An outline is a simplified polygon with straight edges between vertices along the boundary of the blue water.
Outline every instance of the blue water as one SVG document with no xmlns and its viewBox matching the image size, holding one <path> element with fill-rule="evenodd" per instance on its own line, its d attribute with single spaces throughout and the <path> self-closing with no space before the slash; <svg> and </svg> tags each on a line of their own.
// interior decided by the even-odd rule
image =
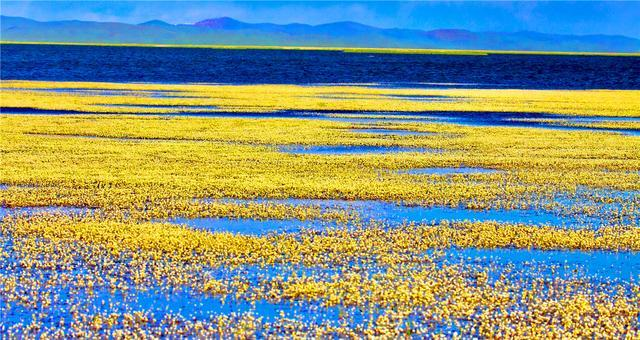
<svg viewBox="0 0 640 340">
<path fill-rule="evenodd" d="M 200 97 L 186 96 L 180 96 L 181 91 L 175 90 L 140 90 L 118 89 L 102 89 L 94 88 L 90 89 L 78 88 L 11 88 L 17 90 L 25 90 L 35 92 L 69 93 L 92 96 L 100 95 L 98 96 L 144 96 L 164 98 L 198 98 Z"/>
<path fill-rule="evenodd" d="M 527 55 L 493 55 L 483 56 L 346 53 L 334 51 L 252 50 L 232 50 L 197 48 L 155 48 L 133 47 L 41 45 L 3 45 L 0 51 L 0 78 L 29 80 L 187 83 L 277 83 L 300 84 L 329 83 L 376 83 L 385 87 L 434 87 L 503 88 L 640 89 L 640 57 L 633 57 Z"/>
<path fill-rule="evenodd" d="M 75 207 L 50 206 L 40 207 L 29 207 L 9 208 L 0 206 L 0 220 L 8 215 L 32 215 L 42 213 L 51 213 L 72 215 L 77 214 L 82 214 L 91 211 L 89 208 Z"/>
<path fill-rule="evenodd" d="M 559 277 L 571 275 L 577 271 L 590 277 L 628 281 L 640 279 L 640 252 L 585 251 L 573 250 L 557 250 L 497 249 L 485 249 L 469 248 L 465 249 L 450 249 L 445 252 L 450 259 L 466 260 L 472 259 L 477 263 L 492 263 L 502 266 L 513 263 L 518 269 L 530 264 L 542 264 L 546 266 L 554 266 L 554 272 L 545 272 L 551 277 Z"/>
<path fill-rule="evenodd" d="M 595 225 L 602 221 L 598 219 L 578 216 L 562 216 L 551 211 L 537 210 L 472 210 L 459 207 L 448 207 L 436 206 L 432 207 L 416 206 L 409 206 L 390 202 L 374 201 L 323 200 L 319 199 L 258 199 L 252 200 L 226 199 L 225 202 L 244 203 L 256 203 L 279 204 L 295 206 L 315 206 L 324 209 L 341 209 L 356 212 L 363 221 L 373 220 L 383 221 L 391 226 L 395 226 L 405 223 L 436 223 L 443 220 L 454 221 L 493 221 L 505 223 L 561 226 L 574 228 Z"/>
<path fill-rule="evenodd" d="M 592 189 L 584 187 L 579 187 L 574 195 L 558 194 L 555 196 L 554 201 L 567 207 L 587 208 L 587 211 L 581 213 L 581 217 L 594 220 L 605 219 L 615 222 L 614 224 L 633 226 L 640 227 L 640 217 L 633 205 L 640 203 L 640 192 L 636 191 L 624 191 L 608 189 Z"/>
<path fill-rule="evenodd" d="M 575 222 L 570 219 L 560 217 L 552 213 L 548 212 L 529 210 L 492 210 L 480 211 L 461 208 L 440 207 L 405 206 L 392 203 L 370 201 L 365 203 L 358 202 L 349 206 L 358 212 L 363 219 L 376 219 L 385 221 L 392 224 L 398 224 L 408 222 L 424 223 L 437 222 L 444 220 L 459 221 L 467 220 L 470 221 L 494 221 L 508 223 L 545 224 L 551 224 L 560 226 L 565 224 Z"/>
<path fill-rule="evenodd" d="M 442 88 L 587 88 L 640 89 L 640 58 L 587 57 L 583 56 L 519 56 L 515 55 L 467 56 L 347 54 L 327 51 L 216 50 L 205 49 L 17 45 L 3 45 L 0 49 L 0 79 L 187 83 L 191 82 L 248 83 L 366 83 L 373 87 Z M 271 322 L 284 311 L 286 317 L 312 323 L 324 320 L 339 321 L 342 315 L 342 308 L 323 308 L 317 303 L 297 303 L 258 301 L 253 304 L 231 297 L 223 302 L 220 298 L 191 291 L 188 287 L 139 289 L 128 282 L 129 290 L 112 293 L 100 286 L 92 296 L 85 291 L 72 291 L 67 287 L 47 287 L 49 293 L 61 295 L 63 303 L 49 307 L 55 317 L 44 321 L 44 326 L 56 326 L 62 318 L 69 326 L 71 302 L 79 302 L 85 313 L 118 313 L 128 311 L 151 311 L 159 321 L 166 314 L 180 314 L 186 319 L 205 320 L 212 315 L 251 312 Z M 516 274 L 528 278 L 552 278 L 564 276 L 581 276 L 638 282 L 640 270 L 640 253 L 634 252 L 517 250 L 513 249 L 447 249 L 446 261 L 461 261 L 489 268 L 494 283 L 506 267 L 513 266 Z M 364 219 L 383 220 L 392 227 L 407 222 L 436 222 L 442 220 L 466 220 L 555 225 L 577 227 L 600 220 L 587 216 L 562 217 L 552 212 L 537 210 L 499 210 L 477 211 L 454 207 L 422 207 L 375 201 L 287 199 L 279 200 L 259 199 L 254 202 L 295 205 L 314 205 L 326 209 L 339 208 L 355 211 Z M 393 118 L 393 113 L 380 112 L 392 118 L 366 119 L 353 112 L 353 118 L 338 118 L 315 112 L 281 112 L 269 114 L 215 113 L 188 113 L 182 115 L 203 117 L 290 118 L 308 118 L 367 123 L 390 122 L 445 122 L 477 126 L 506 126 L 585 131 L 613 132 L 640 135 L 640 131 L 632 130 L 567 127 L 550 123 L 509 121 L 510 117 L 556 118 L 560 116 L 535 114 L 465 113 L 450 112 L 432 113 L 397 113 L 420 118 Z M 275 232 L 296 232 L 303 228 L 321 229 L 334 225 L 317 221 L 206 218 L 194 219 L 176 218 L 171 221 L 207 230 L 259 235 Z M 280 151 L 322 155 L 403 152 L 430 152 L 434 150 L 391 147 L 331 146 L 302 147 L 292 146 Z M 237 269 L 251 280 L 295 273 L 308 275 L 321 273 L 340 274 L 341 267 L 311 268 L 276 265 L 272 267 L 247 266 Z M 9 327 L 18 323 L 27 323 L 41 310 L 28 309 L 17 303 L 8 304 L 0 295 L 0 324 Z M 79 207 L 45 207 L 13 208 L 0 207 L 0 219 L 9 214 L 36 214 L 41 212 L 73 214 L 89 211 Z M 2 247 L 12 258 L 0 257 L 0 272 L 4 275 L 13 271 L 42 270 L 48 275 L 57 270 L 37 266 L 28 269 L 15 265 L 19 251 L 11 251 L 4 237 Z M 476 168 L 431 168 L 407 170 L 406 174 L 429 174 L 442 175 L 488 173 L 495 170 Z M 417 133 L 386 129 L 360 129 L 347 131 L 385 135 L 417 135 Z M 5 109 L 1 113 L 42 114 L 69 114 L 74 112 L 50 110 Z M 203 275 L 225 278 L 234 274 L 223 269 L 205 269 Z M 599 117 L 561 117 L 570 121 L 583 122 L 617 120 Z M 588 201 L 569 197 L 556 199 L 567 204 L 596 204 Z M 82 261 L 79 255 L 74 271 L 97 270 Z M 605 193 L 626 199 L 635 199 L 637 193 Z M 438 101 L 446 98 L 410 96 L 403 99 Z M 376 264 L 363 269 L 369 272 L 384 272 L 384 266 Z M 604 210 L 622 207 L 622 202 L 601 205 Z M 102 90 L 99 95 L 118 95 L 122 92 Z M 142 93 L 142 95 L 169 97 L 167 93 Z M 417 320 L 431 325 L 438 320 Z M 0 190 L 7 190 L 8 185 L 0 184 Z M 214 107 L 195 107 L 214 111 Z M 127 264 L 115 263 L 116 268 Z"/>
<path fill-rule="evenodd" d="M 488 174 L 499 173 L 502 171 L 493 169 L 472 167 L 452 167 L 448 168 L 444 167 L 434 167 L 430 168 L 424 168 L 412 169 L 398 172 L 402 174 L 423 175 L 446 175 L 469 174 Z"/>
<path fill-rule="evenodd" d="M 348 112 L 340 113 L 349 117 L 337 117 L 326 114 L 315 114 L 312 118 L 343 122 L 365 124 L 375 124 L 395 122 L 402 123 L 431 123 L 436 122 L 456 124 L 479 127 L 483 126 L 537 128 L 570 131 L 585 131 L 609 133 L 618 133 L 633 136 L 640 135 L 640 129 L 624 129 L 578 126 L 568 126 L 558 123 L 543 121 L 528 121 L 516 120 L 521 118 L 561 119 L 567 122 L 597 122 L 638 121 L 640 118 L 633 117 L 621 119 L 623 117 L 601 117 L 569 116 L 535 113 L 481 112 L 428 112 L 370 112 L 364 113 Z M 369 116 L 379 115 L 381 117 L 362 117 L 363 114 Z"/>
<path fill-rule="evenodd" d="M 357 215 L 364 223 L 373 220 L 383 222 L 388 226 L 393 227 L 408 223 L 438 223 L 442 221 L 493 221 L 503 223 L 537 225 L 548 225 L 571 228 L 591 228 L 596 229 L 613 221 L 629 225 L 639 225 L 637 217 L 617 217 L 613 220 L 613 212 L 623 209 L 622 203 L 597 204 L 578 196 L 559 195 L 554 201 L 567 207 L 576 206 L 594 206 L 593 214 L 567 214 L 560 210 L 524 209 L 505 210 L 501 209 L 473 210 L 460 207 L 433 206 L 427 207 L 380 201 L 355 201 L 328 199 L 269 199 L 265 198 L 249 199 L 200 199 L 204 202 L 217 202 L 241 204 L 261 204 L 284 205 L 294 207 L 304 206 L 320 208 L 324 212 L 331 210 L 341 210 Z M 177 218 L 169 222 L 186 224 L 192 227 L 217 232 L 227 232 L 254 235 L 262 235 L 272 232 L 297 232 L 303 229 L 320 230 L 337 227 L 336 223 L 321 221 L 232 219 L 226 218 L 197 218 L 193 219 Z M 431 168 L 439 175 L 461 174 L 493 173 L 497 170 L 479 168 L 459 168 Z M 627 191 L 622 193 L 630 195 Z"/>
<path fill-rule="evenodd" d="M 597 122 L 636 121 L 640 118 L 612 117 L 565 116 L 536 113 L 473 112 L 341 112 L 337 113 L 348 117 L 335 117 L 336 113 L 295 111 L 286 111 L 266 113 L 209 112 L 179 112 L 190 108 L 202 110 L 215 110 L 214 106 L 174 106 L 159 105 L 150 107 L 176 110 L 163 116 L 182 116 L 208 118 L 246 118 L 251 119 L 274 118 L 315 119 L 347 123 L 360 124 L 418 123 L 448 123 L 479 127 L 512 127 L 549 129 L 563 131 L 583 131 L 609 133 L 616 133 L 631 136 L 640 136 L 640 129 L 629 129 L 576 126 L 568 126 L 558 123 L 543 121 L 530 121 L 512 120 L 523 118 L 541 118 L 562 119 L 568 122 Z M 0 108 L 0 114 L 25 114 L 48 115 L 87 114 L 82 112 L 55 110 L 45 110 L 26 108 L 6 108 Z M 412 132 L 406 130 L 384 129 L 352 129 L 351 132 L 376 133 L 383 135 L 427 135 L 430 133 Z M 128 106 L 124 103 L 125 107 L 145 108 L 145 106 L 134 105 Z M 363 117 L 365 116 L 380 116 L 378 117 Z"/>
<path fill-rule="evenodd" d="M 387 97 L 394 98 L 416 101 L 438 102 L 445 101 L 451 101 L 454 99 L 452 98 L 447 96 L 433 95 L 387 95 Z M 419 87 L 421 86 L 416 86 Z"/>
<path fill-rule="evenodd" d="M 134 284 L 129 272 L 122 268 L 128 266 L 127 259 L 110 264 L 106 270 L 94 263 L 87 263 L 85 257 L 79 256 L 72 259 L 64 267 L 36 266 L 23 266 L 19 264 L 23 258 L 20 250 L 14 249 L 12 239 L 3 236 L 0 240 L 0 248 L 8 254 L 0 259 L 0 275 L 21 278 L 29 278 L 35 275 L 45 281 L 54 273 L 73 276 L 77 275 L 97 278 L 93 290 L 83 286 L 75 287 L 75 281 L 64 281 L 61 286 L 54 280 L 41 286 L 40 293 L 56 297 L 53 304 L 49 306 L 26 307 L 18 301 L 8 302 L 0 294 L 0 316 L 1 324 L 6 325 L 28 324 L 40 313 L 45 313 L 46 318 L 40 320 L 44 327 L 68 327 L 73 319 L 71 306 L 75 306 L 80 314 L 91 315 L 100 314 L 104 315 L 140 312 L 152 317 L 154 324 L 167 315 L 173 315 L 186 320 L 207 320 L 218 315 L 231 315 L 235 313 L 249 313 L 260 317 L 271 323 L 282 316 L 309 324 L 337 321 L 344 311 L 356 316 L 364 314 L 353 307 L 325 307 L 315 301 L 279 301 L 255 300 L 243 293 L 239 293 L 232 287 L 228 287 L 232 293 L 224 298 L 195 290 L 189 286 L 191 282 L 176 286 L 167 285 L 153 281 L 151 285 L 145 283 L 140 286 Z M 318 272 L 314 268 L 286 265 L 258 266 L 250 265 L 239 267 L 204 267 L 198 270 L 199 276 L 204 282 L 208 279 L 231 280 L 239 276 L 245 281 L 255 283 L 267 279 L 273 279 L 277 276 L 290 277 L 292 273 L 307 273 Z M 112 291 L 108 286 L 109 278 L 115 271 L 123 276 L 117 276 L 118 289 Z M 49 261 L 47 257 L 35 257 L 31 260 L 37 263 Z M 45 239 L 36 239 L 37 244 L 45 246 L 51 243 Z M 99 249 L 91 248 L 87 251 L 95 256 Z M 58 323 L 62 320 L 66 321 L 63 326 Z M 163 261 L 162 258 L 148 261 Z M 18 292 L 22 289 L 18 283 Z"/>
<path fill-rule="evenodd" d="M 424 148 L 417 148 L 393 146 L 373 146 L 351 145 L 337 145 L 333 146 L 323 145 L 319 146 L 311 145 L 308 146 L 304 145 L 288 145 L 279 147 L 279 151 L 293 154 L 338 155 L 361 154 L 383 154 L 405 152 L 413 152 L 417 153 L 432 152 L 434 151 Z"/>
<path fill-rule="evenodd" d="M 79 311 L 91 315 L 99 314 L 108 315 L 114 313 L 132 313 L 138 311 L 155 316 L 156 322 L 160 321 L 164 315 L 178 315 L 186 320 L 207 320 L 218 315 L 229 315 L 233 313 L 250 313 L 261 317 L 267 322 L 272 322 L 281 317 L 282 312 L 285 317 L 308 323 L 318 323 L 328 320 L 337 320 L 342 308 L 338 307 L 322 307 L 318 304 L 301 301 L 291 302 L 287 301 L 277 302 L 272 302 L 261 300 L 251 302 L 230 296 L 225 299 L 205 293 L 195 292 L 186 287 L 180 288 L 162 289 L 161 287 L 148 289 L 131 289 L 112 292 L 104 288 L 95 289 L 90 293 L 86 290 L 76 291 L 72 294 L 68 287 L 52 287 L 62 298 L 67 297 L 66 301 L 69 305 L 74 304 L 79 307 Z M 1 319 L 8 324 L 30 323 L 34 311 L 13 301 L 10 308 L 0 310 Z M 54 317 L 43 320 L 45 326 L 57 326 L 62 318 L 67 326 L 73 321 L 73 317 L 68 306 L 53 305 L 49 307 L 40 307 L 48 312 Z M 0 298 L 1 303 L 6 303 Z"/>
<path fill-rule="evenodd" d="M 98 285 L 92 291 L 85 288 L 73 289 L 73 282 L 63 285 L 44 285 L 41 293 L 59 297 L 51 306 L 26 307 L 17 302 L 6 302 L 0 295 L 0 305 L 8 308 L 0 308 L 0 320 L 7 326 L 29 323 L 34 315 L 44 312 L 48 317 L 41 320 L 43 327 L 69 327 L 73 318 L 70 306 L 77 306 L 79 312 L 86 315 L 142 312 L 151 318 L 150 325 L 164 327 L 160 320 L 167 315 L 173 315 L 186 320 L 206 321 L 215 316 L 249 313 L 262 318 L 266 322 L 273 322 L 281 316 L 308 324 L 336 323 L 359 324 L 384 312 L 366 305 L 357 307 L 323 307 L 321 301 L 271 301 L 261 300 L 251 301 L 251 294 L 235 294 L 235 290 L 225 298 L 193 290 L 188 283 L 177 287 L 158 285 L 139 287 L 133 284 L 129 276 L 121 277 L 126 288 L 111 292 L 105 285 Z M 459 249 L 452 248 L 444 250 L 444 258 L 433 257 L 437 266 L 462 262 L 461 270 L 487 271 L 490 284 L 495 284 L 505 275 L 520 281 L 526 287 L 527 283 L 536 280 L 552 281 L 556 278 L 578 278 L 587 283 L 596 283 L 598 292 L 610 293 L 628 287 L 628 282 L 637 282 L 640 272 L 640 252 L 576 251 L 555 251 L 508 249 Z M 252 285 L 264 280 L 268 281 L 278 278 L 288 280 L 295 276 L 311 276 L 319 280 L 337 280 L 345 272 L 358 272 L 368 276 L 394 269 L 397 274 L 399 268 L 373 262 L 343 266 L 306 266 L 299 264 L 250 265 L 237 267 L 218 267 L 197 269 L 203 280 L 210 279 L 228 280 L 238 277 Z M 57 269 L 44 266 L 25 267 L 16 264 L 20 257 L 20 252 L 15 250 L 3 239 L 3 249 L 10 255 L 0 260 L 0 274 L 27 277 L 42 272 L 45 279 Z M 95 265 L 84 262 L 83 257 L 76 257 L 65 273 L 70 275 L 89 269 L 99 276 L 104 275 Z M 410 276 L 413 270 L 420 271 L 422 267 L 418 262 L 414 267 L 405 263 L 399 266 L 401 275 Z M 418 306 L 413 317 L 418 325 L 427 323 L 432 325 L 439 320 L 422 320 Z M 118 267 L 127 266 L 127 262 L 115 262 L 114 268 L 104 269 L 110 272 L 128 272 Z M 430 256 L 436 251 L 428 251 L 426 255 Z M 60 326 L 60 320 L 65 320 L 64 326 Z M 36 257 L 34 261 L 47 260 Z"/>
<path fill-rule="evenodd" d="M 138 109 L 139 108 L 143 109 L 148 108 L 153 108 L 174 109 L 194 109 L 213 110 L 217 110 L 217 106 L 205 105 L 190 105 L 186 106 L 182 105 L 172 105 L 150 104 L 103 104 L 99 106 L 110 107 L 115 107 L 134 108 Z"/>
<path fill-rule="evenodd" d="M 388 135 L 409 136 L 415 136 L 434 135 L 434 133 L 428 132 L 424 132 L 405 130 L 394 129 L 376 128 L 367 128 L 363 129 L 351 129 L 350 132 L 361 133 L 381 135 Z"/>
<path fill-rule="evenodd" d="M 310 221 L 292 220 L 283 220 L 269 219 L 261 220 L 242 218 L 238 219 L 230 218 L 187 218 L 181 217 L 168 220 L 169 223 L 180 224 L 184 224 L 194 228 L 215 232 L 228 232 L 237 234 L 254 235 L 263 235 L 274 232 L 281 233 L 290 233 L 297 232 L 303 229 L 308 230 L 320 230 L 331 227 L 335 227 L 336 224 L 317 220 Z"/>
</svg>

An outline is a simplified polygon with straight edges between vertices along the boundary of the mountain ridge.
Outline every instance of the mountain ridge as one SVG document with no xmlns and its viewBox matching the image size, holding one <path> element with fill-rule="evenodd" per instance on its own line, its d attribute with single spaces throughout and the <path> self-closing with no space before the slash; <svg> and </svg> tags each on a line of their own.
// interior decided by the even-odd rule
<svg viewBox="0 0 640 340">
<path fill-rule="evenodd" d="M 381 28 L 352 21 L 335 22 L 316 25 L 300 24 L 246 23 L 230 17 L 221 17 L 202 20 L 192 24 L 172 24 L 159 20 L 153 20 L 138 24 L 73 20 L 43 22 L 21 17 L 0 16 L 0 40 L 22 42 L 114 43 L 186 44 L 290 46 L 393 48 L 457 49 L 589 52 L 640 52 L 640 39 L 617 35 L 579 35 L 551 34 L 529 31 L 507 32 L 476 32 L 463 29 L 449 28 L 426 30 L 395 28 Z"/>
</svg>

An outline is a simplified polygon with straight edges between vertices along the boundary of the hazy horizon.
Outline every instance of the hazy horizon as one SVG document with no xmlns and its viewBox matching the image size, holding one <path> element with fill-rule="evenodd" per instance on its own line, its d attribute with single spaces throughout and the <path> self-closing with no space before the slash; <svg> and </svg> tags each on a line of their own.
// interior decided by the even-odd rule
<svg viewBox="0 0 640 340">
<path fill-rule="evenodd" d="M 314 25 L 343 21 L 353 21 L 372 26 L 384 28 L 402 28 L 428 30 L 448 28 L 484 32 L 488 31 L 503 32 L 530 31 L 555 34 L 588 35 L 595 34 L 621 35 L 640 39 L 640 27 L 634 20 L 640 10 L 640 2 L 576 2 L 480 1 L 476 2 L 454 1 L 408 2 L 401 1 L 389 2 L 341 2 L 319 1 L 295 2 L 273 2 L 267 1 L 243 2 L 145 1 L 130 2 L 116 1 L 1 1 L 0 14 L 8 16 L 18 16 L 40 21 L 79 20 L 137 24 L 152 20 L 161 20 L 173 24 L 191 24 L 208 18 L 229 17 L 248 23 L 274 23 L 279 24 L 298 23 Z"/>
</svg>

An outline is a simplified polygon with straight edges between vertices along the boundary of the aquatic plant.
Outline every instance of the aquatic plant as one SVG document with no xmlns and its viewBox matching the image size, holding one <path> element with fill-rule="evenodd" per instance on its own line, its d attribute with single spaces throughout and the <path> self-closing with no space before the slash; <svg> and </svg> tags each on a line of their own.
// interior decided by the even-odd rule
<svg viewBox="0 0 640 340">
<path fill-rule="evenodd" d="M 637 100 L 639 92 L 635 90 L 523 90 L 501 89 L 412 89 L 357 86 L 243 85 L 185 85 L 163 84 L 130 84 L 75 82 L 2 81 L 0 96 L 3 108 L 31 108 L 45 110 L 75 111 L 99 113 L 149 113 L 204 112 L 271 112 L 291 110 L 313 111 L 404 112 L 418 112 L 439 111 L 551 113 L 568 115 L 603 116 L 637 116 L 640 105 Z M 93 90 L 116 91 L 121 93 L 101 95 Z M 152 91 L 171 95 L 152 95 Z M 422 97 L 426 100 L 414 100 Z"/>
<path fill-rule="evenodd" d="M 422 90 L 337 86 L 310 87 L 283 85 L 242 86 L 2 81 L 2 107 L 78 111 L 82 114 L 0 113 L 0 331 L 8 337 L 405 337 L 640 337 L 640 290 L 636 268 L 640 246 L 640 138 L 613 132 L 555 130 L 531 126 L 474 126 L 439 120 L 385 120 L 380 117 L 425 118 L 423 111 L 446 110 L 558 113 L 565 117 L 521 117 L 514 120 L 618 129 L 635 129 L 635 121 L 574 121 L 574 115 L 638 116 L 637 91 Z M 177 219 L 235 219 L 300 221 L 300 229 L 254 235 L 210 231 L 173 223 Z M 321 111 L 341 117 L 375 119 L 367 122 L 321 119 L 311 116 L 208 117 L 167 115 L 179 111 L 200 112 L 213 105 L 215 110 L 264 113 L 285 110 Z M 363 153 L 287 153 L 287 148 L 406 150 L 411 152 Z M 484 173 L 411 172 L 411 170 L 466 167 L 498 170 Z M 491 220 L 492 213 L 531 219 L 519 222 Z M 445 96 L 448 101 L 412 101 L 409 96 Z M 415 135 L 374 133 L 378 129 L 423 132 Z M 308 221 L 321 221 L 324 229 L 304 228 Z M 430 212 L 447 209 L 446 220 Z"/>
</svg>

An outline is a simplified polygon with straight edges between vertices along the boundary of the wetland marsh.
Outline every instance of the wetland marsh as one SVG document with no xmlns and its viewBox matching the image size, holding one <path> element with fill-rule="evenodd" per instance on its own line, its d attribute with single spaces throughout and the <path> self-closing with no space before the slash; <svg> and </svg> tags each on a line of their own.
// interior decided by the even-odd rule
<svg viewBox="0 0 640 340">
<path fill-rule="evenodd" d="M 640 82 L 628 73 L 638 69 L 639 57 L 512 55 L 489 56 L 368 54 L 331 51 L 226 50 L 27 45 L 2 45 L 2 68 L 0 128 L 0 332 L 15 337 L 296 337 L 382 338 L 440 337 L 640 337 Z M 198 57 L 186 69 L 153 62 L 171 51 L 170 58 Z M 61 75 L 62 61 L 90 50 L 74 69 Z M 327 71 L 336 58 L 346 62 L 343 76 Z M 390 67 L 400 59 L 423 72 Z M 508 64 L 514 77 L 486 66 Z M 268 59 L 273 70 L 248 71 Z M 87 68 L 99 55 L 105 63 L 90 73 Z M 128 67 L 120 69 L 124 57 L 131 57 Z"/>
</svg>

